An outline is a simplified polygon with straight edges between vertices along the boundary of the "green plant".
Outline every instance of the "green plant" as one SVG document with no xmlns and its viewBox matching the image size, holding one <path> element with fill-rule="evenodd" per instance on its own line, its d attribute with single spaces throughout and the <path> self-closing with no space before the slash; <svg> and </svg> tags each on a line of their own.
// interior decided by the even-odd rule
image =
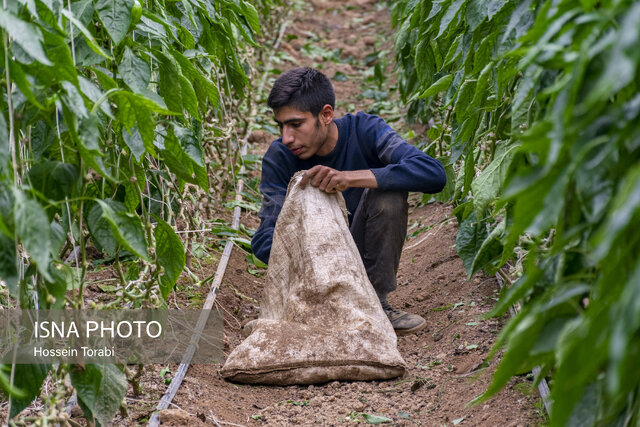
<svg viewBox="0 0 640 427">
<path fill-rule="evenodd" d="M 91 264 L 87 249 L 90 245 L 108 257 L 118 277 L 119 287 L 111 307 L 162 307 L 189 259 L 191 240 L 185 246 L 174 230 L 177 219 L 183 219 L 189 228 L 198 229 L 198 209 L 216 202 L 215 189 L 224 189 L 233 178 L 238 149 L 231 145 L 240 108 L 251 65 L 244 58 L 260 36 L 260 17 L 268 21 L 275 1 L 214 0 L 209 2 L 146 0 L 143 5 L 136 0 L 79 0 L 54 3 L 37 0 L 28 2 L 5 1 L 0 12 L 0 67 L 2 71 L 0 96 L 0 290 L 8 290 L 8 303 L 24 308 L 84 308 L 83 291 Z M 115 365 L 66 366 L 86 417 L 107 425 L 120 405 L 127 385 L 126 374 Z M 11 394 L 10 418 L 16 415 L 39 394 L 50 365 L 16 365 L 0 369 L 0 390 Z M 124 259 L 137 259 L 136 269 L 123 270 Z M 12 386 L 9 380 L 11 370 L 16 374 Z"/>
<path fill-rule="evenodd" d="M 503 346 L 506 350 L 488 391 L 478 399 L 483 401 L 503 387 L 511 376 L 541 365 L 541 377 L 553 373 L 551 425 L 634 424 L 640 422 L 640 375 L 635 364 L 640 357 L 640 235 L 636 231 L 640 223 L 640 87 L 640 4 L 631 1 L 575 2 L 564 0 L 487 1 L 475 0 L 409 1 L 394 2 L 392 15 L 397 28 L 395 44 L 400 92 L 410 104 L 409 115 L 424 122 L 433 117 L 436 123 L 428 135 L 433 141 L 425 150 L 444 159 L 449 184 L 439 199 L 452 199 L 460 225 L 456 246 L 470 277 L 481 268 L 492 274 L 502 268 L 505 277 L 512 281 L 491 314 L 502 315 L 512 303 L 522 302 L 522 312 L 503 329 L 493 353 Z"/>
</svg>

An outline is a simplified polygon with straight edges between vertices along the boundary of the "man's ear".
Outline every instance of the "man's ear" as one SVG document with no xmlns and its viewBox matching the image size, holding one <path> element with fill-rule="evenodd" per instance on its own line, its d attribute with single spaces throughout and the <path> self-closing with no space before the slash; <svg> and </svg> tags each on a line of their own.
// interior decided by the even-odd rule
<svg viewBox="0 0 640 427">
<path fill-rule="evenodd" d="M 325 125 L 329 125 L 332 121 L 334 117 L 334 113 L 333 108 L 330 104 L 325 104 L 322 108 L 319 114 L 319 118 L 321 122 Z"/>
</svg>

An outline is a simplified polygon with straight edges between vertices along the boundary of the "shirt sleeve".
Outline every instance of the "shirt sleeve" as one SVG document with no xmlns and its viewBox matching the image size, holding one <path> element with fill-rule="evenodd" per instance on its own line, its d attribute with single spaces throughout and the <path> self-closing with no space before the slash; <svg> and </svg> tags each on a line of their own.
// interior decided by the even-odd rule
<svg viewBox="0 0 640 427">
<path fill-rule="evenodd" d="M 253 253 L 262 261 L 268 264 L 272 244 L 273 234 L 276 222 L 286 196 L 287 188 L 290 178 L 286 167 L 282 165 L 287 163 L 275 147 L 272 145 L 263 157 L 260 190 L 263 196 L 262 205 L 258 215 L 261 221 L 258 229 L 252 238 L 251 244 Z"/>
<path fill-rule="evenodd" d="M 357 116 L 358 123 L 356 128 L 360 140 L 367 144 L 369 149 L 375 150 L 375 155 L 386 166 L 370 169 L 376 178 L 379 189 L 395 191 L 411 191 L 427 193 L 437 193 L 443 190 L 446 183 L 446 175 L 443 165 L 437 160 L 424 153 L 404 140 L 383 120 L 379 117 L 359 112 Z"/>
</svg>

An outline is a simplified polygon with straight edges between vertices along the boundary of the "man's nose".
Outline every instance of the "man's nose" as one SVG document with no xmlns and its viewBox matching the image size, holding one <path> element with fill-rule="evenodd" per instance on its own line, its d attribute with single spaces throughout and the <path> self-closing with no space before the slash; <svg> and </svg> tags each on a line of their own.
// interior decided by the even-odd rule
<svg viewBox="0 0 640 427">
<path fill-rule="evenodd" d="M 282 138 L 284 145 L 288 145 L 294 142 L 294 136 L 292 131 L 286 127 L 284 127 L 282 131 Z"/>
</svg>

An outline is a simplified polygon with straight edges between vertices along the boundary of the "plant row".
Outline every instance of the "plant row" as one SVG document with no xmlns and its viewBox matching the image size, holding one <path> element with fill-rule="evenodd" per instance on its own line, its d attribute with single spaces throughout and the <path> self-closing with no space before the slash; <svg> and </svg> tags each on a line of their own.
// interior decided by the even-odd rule
<svg viewBox="0 0 640 427">
<path fill-rule="evenodd" d="M 433 140 L 426 150 L 443 158 L 450 181 L 440 199 L 453 201 L 460 226 L 456 246 L 470 276 L 481 269 L 492 274 L 498 272 L 511 282 L 491 315 L 501 315 L 513 304 L 520 302 L 522 311 L 504 328 L 493 351 L 504 348 L 504 354 L 488 391 L 477 400 L 487 399 L 506 385 L 510 377 L 541 366 L 540 378 L 551 376 L 551 425 L 634 425 L 640 422 L 640 372 L 636 367 L 640 356 L 640 145 L 640 3 L 630 1 L 506 0 L 452 0 L 430 1 L 404 0 L 393 4 L 393 19 L 397 29 L 395 45 L 400 93 L 409 104 L 410 119 L 436 123 L 427 134 Z"/>
<path fill-rule="evenodd" d="M 279 1 L 216 0 L 212 1 L 114 0 L 6 0 L 0 10 L 0 70 L 0 302 L 4 308 L 88 308 L 83 297 L 92 256 L 99 254 L 117 273 L 119 284 L 117 298 L 102 307 L 166 307 L 165 301 L 187 263 L 184 244 L 175 232 L 176 220 L 196 229 L 193 212 L 218 203 L 239 166 L 237 134 L 243 125 L 239 112 L 246 96 L 253 63 L 250 56 L 261 35 L 261 21 L 268 23 Z M 68 373 L 86 417 L 106 426 L 121 405 L 128 381 L 123 368 L 113 365 L 58 365 L 0 365 L 0 390 L 10 397 L 10 417 L 14 417 L 39 394 L 43 382 L 49 373 L 63 380 Z M 132 260 L 127 269 L 123 268 L 123 260 Z"/>
</svg>

